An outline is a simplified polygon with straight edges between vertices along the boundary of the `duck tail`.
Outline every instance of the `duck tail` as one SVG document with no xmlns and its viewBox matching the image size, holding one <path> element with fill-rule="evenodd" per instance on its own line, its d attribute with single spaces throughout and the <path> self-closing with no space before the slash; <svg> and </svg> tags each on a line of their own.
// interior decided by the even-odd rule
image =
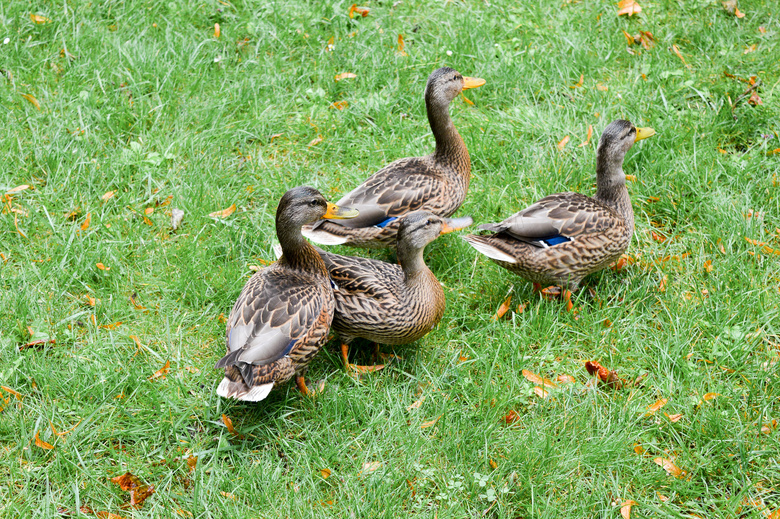
<svg viewBox="0 0 780 519">
<path fill-rule="evenodd" d="M 237 381 L 230 380 L 226 376 L 219 385 L 216 392 L 220 397 L 227 398 L 233 398 L 238 400 L 256 402 L 265 399 L 274 387 L 274 382 L 251 387 L 246 385 L 243 380 Z"/>
</svg>

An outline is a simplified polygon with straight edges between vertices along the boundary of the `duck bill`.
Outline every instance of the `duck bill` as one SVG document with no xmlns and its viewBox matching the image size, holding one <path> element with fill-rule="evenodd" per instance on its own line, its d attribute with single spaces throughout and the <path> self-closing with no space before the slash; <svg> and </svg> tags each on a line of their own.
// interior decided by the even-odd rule
<svg viewBox="0 0 780 519">
<path fill-rule="evenodd" d="M 652 136 L 656 133 L 654 129 L 647 127 L 642 128 L 636 128 L 636 133 L 635 142 L 645 139 Z"/>
<path fill-rule="evenodd" d="M 460 230 L 473 224 L 473 218 L 466 216 L 468 217 L 453 218 L 455 219 L 447 218 L 443 218 L 443 222 L 442 229 L 440 234 L 446 234 L 455 231 Z"/>
<path fill-rule="evenodd" d="M 327 203 L 327 211 L 323 217 L 325 219 L 348 219 L 356 217 L 359 213 L 358 210 L 346 207 L 339 207 L 331 203 Z"/>
<path fill-rule="evenodd" d="M 471 89 L 473 88 L 477 88 L 485 84 L 487 82 L 481 78 L 467 77 L 463 77 L 463 90 Z"/>
</svg>

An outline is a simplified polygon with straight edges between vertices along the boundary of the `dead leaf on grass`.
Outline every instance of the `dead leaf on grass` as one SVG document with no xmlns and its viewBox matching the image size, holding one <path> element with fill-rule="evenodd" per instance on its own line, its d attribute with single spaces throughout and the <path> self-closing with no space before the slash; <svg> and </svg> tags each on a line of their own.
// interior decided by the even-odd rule
<svg viewBox="0 0 780 519">
<path fill-rule="evenodd" d="M 170 370 L 170 361 L 168 360 L 163 367 L 158 370 L 152 375 L 147 379 L 151 381 L 158 379 L 166 377 Z"/>
<path fill-rule="evenodd" d="M 229 207 L 220 211 L 216 211 L 208 214 L 210 217 L 221 218 L 227 218 L 235 212 L 236 208 L 236 204 L 234 203 Z"/>
<path fill-rule="evenodd" d="M 323 479 L 327 479 L 331 474 L 331 470 L 326 468 L 321 470 L 320 472 Z"/>
<path fill-rule="evenodd" d="M 508 311 L 510 307 L 512 299 L 511 293 L 503 302 L 492 318 L 495 321 L 501 319 Z"/>
<path fill-rule="evenodd" d="M 432 420 L 424 422 L 424 423 L 420 425 L 420 429 L 424 429 L 432 427 L 436 424 L 441 417 L 441 414 L 440 416 Z"/>
<path fill-rule="evenodd" d="M 219 23 L 215 23 L 214 28 L 214 38 L 218 39 L 221 35 L 221 30 L 220 25 Z"/>
<path fill-rule="evenodd" d="M 559 151 L 563 151 L 563 150 L 568 143 L 570 139 L 571 138 L 567 135 L 557 143 L 557 147 Z"/>
<path fill-rule="evenodd" d="M 416 409 L 420 408 L 420 407 L 427 397 L 423 396 L 422 397 L 407 407 L 407 411 L 411 411 L 412 409 Z"/>
<path fill-rule="evenodd" d="M 630 519 L 631 507 L 637 505 L 636 501 L 631 500 L 627 500 L 622 503 L 620 511 L 622 519 Z"/>
<path fill-rule="evenodd" d="M 35 445 L 40 448 L 46 450 L 52 450 L 56 447 L 40 439 L 38 430 L 37 432 L 36 430 L 35 437 Z"/>
<path fill-rule="evenodd" d="M 618 7 L 619 9 L 617 13 L 618 16 L 624 15 L 631 16 L 635 14 L 639 14 L 642 10 L 641 6 L 633 0 L 620 0 L 618 3 Z"/>
<path fill-rule="evenodd" d="M 41 107 L 39 101 L 33 96 L 29 94 L 22 94 L 24 93 L 20 94 L 20 95 L 33 105 L 36 109 L 41 110 Z"/>
<path fill-rule="evenodd" d="M 577 146 L 579 147 L 583 147 L 588 145 L 592 137 L 593 132 L 593 128 L 590 124 L 588 128 L 586 140 Z"/>
<path fill-rule="evenodd" d="M 397 47 L 396 54 L 403 57 L 404 56 L 408 56 L 408 53 L 404 50 L 405 48 L 405 44 L 404 39 L 402 34 L 398 35 L 397 43 Z"/>
<path fill-rule="evenodd" d="M 541 377 L 538 375 L 523 368 L 522 374 L 526 379 L 535 384 L 544 386 L 550 388 L 558 388 L 557 384 L 548 379 Z"/>
<path fill-rule="evenodd" d="M 105 202 L 109 200 L 115 195 L 116 191 L 114 189 L 113 191 L 109 191 L 103 194 L 103 195 L 99 198 Z"/>
<path fill-rule="evenodd" d="M 334 78 L 336 82 L 346 79 L 350 79 L 355 78 L 358 76 L 354 73 L 350 72 L 346 72 L 338 74 Z"/>
<path fill-rule="evenodd" d="M 578 82 L 576 84 L 572 85 L 570 85 L 570 88 L 574 89 L 582 87 L 584 80 L 584 74 L 581 74 L 581 75 Z"/>
<path fill-rule="evenodd" d="M 680 478 L 684 476 L 684 471 L 674 464 L 671 460 L 660 457 L 656 457 L 653 461 L 658 465 L 663 468 L 666 472 L 676 478 Z"/>
<path fill-rule="evenodd" d="M 130 492 L 130 506 L 137 509 L 141 508 L 145 500 L 155 492 L 154 486 L 145 484 L 136 476 L 129 472 L 124 473 L 126 474 L 112 478 L 110 478 L 112 482 L 118 485 L 122 490 Z"/>
</svg>

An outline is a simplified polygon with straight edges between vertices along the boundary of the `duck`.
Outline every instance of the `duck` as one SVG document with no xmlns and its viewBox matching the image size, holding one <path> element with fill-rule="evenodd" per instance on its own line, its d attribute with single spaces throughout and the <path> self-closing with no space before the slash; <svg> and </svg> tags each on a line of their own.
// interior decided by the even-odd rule
<svg viewBox="0 0 780 519">
<path fill-rule="evenodd" d="M 596 159 L 596 193 L 592 198 L 576 192 L 556 193 L 543 198 L 499 223 L 482 224 L 478 228 L 489 232 L 481 235 L 463 235 L 463 239 L 479 252 L 504 268 L 532 282 L 536 291 L 544 284 L 558 285 L 568 310 L 572 309 L 571 297 L 585 276 L 602 269 L 619 259 L 629 246 L 634 230 L 634 215 L 622 167 L 626 153 L 637 142 L 656 134 L 652 128 L 638 128 L 626 120 L 615 120 L 605 127 L 599 140 Z"/>
<path fill-rule="evenodd" d="M 356 338 L 360 337 L 379 344 L 402 345 L 417 341 L 433 329 L 442 318 L 445 308 L 445 295 L 440 283 L 425 263 L 423 256 L 424 248 L 439 236 L 472 225 L 472 217 L 450 218 L 438 216 L 429 211 L 414 211 L 399 217 L 396 252 L 399 265 L 368 258 L 346 256 L 319 250 L 333 284 L 336 308 L 331 330 L 338 333 L 341 343 L 341 351 L 347 371 L 354 367 L 358 371 L 374 371 L 384 366 L 354 366 L 349 363 L 349 345 Z"/>
<path fill-rule="evenodd" d="M 326 342 L 334 313 L 335 301 L 326 266 L 318 252 L 301 234 L 301 227 L 324 217 L 339 219 L 356 217 L 359 213 L 354 209 L 337 206 L 326 201 L 322 194 L 312 187 L 302 186 L 287 191 L 280 200 L 276 214 L 276 233 L 283 253 L 276 262 L 254 274 L 244 286 L 227 320 L 226 335 L 227 354 L 216 363 L 216 369 L 224 369 L 225 376 L 216 389 L 220 397 L 256 402 L 265 399 L 272 389 L 295 377 L 299 390 L 305 395 L 309 394 L 304 375 L 310 361 Z"/>
<path fill-rule="evenodd" d="M 468 151 L 449 114 L 449 105 L 462 91 L 484 85 L 485 79 L 465 77 L 452 68 L 442 67 L 432 72 L 427 80 L 424 97 L 428 120 L 435 140 L 435 149 L 433 153 L 423 157 L 402 158 L 393 162 L 376 172 L 364 182 L 339 200 L 336 204 L 356 208 L 361 216 L 345 222 L 335 222 L 327 218 L 303 229 L 304 236 L 321 245 L 344 245 L 362 248 L 392 248 L 395 244 L 401 216 L 415 210 L 425 210 L 442 217 L 450 217 L 464 202 L 470 181 L 471 163 Z"/>
</svg>

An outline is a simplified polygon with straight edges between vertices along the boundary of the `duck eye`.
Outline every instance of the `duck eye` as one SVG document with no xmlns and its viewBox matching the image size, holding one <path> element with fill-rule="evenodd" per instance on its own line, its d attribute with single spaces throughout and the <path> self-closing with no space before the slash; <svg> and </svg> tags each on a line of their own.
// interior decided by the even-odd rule
<svg viewBox="0 0 780 519">
<path fill-rule="evenodd" d="M 318 200 L 314 199 L 312 199 L 309 204 L 310 206 L 315 207 L 318 205 Z"/>
</svg>

